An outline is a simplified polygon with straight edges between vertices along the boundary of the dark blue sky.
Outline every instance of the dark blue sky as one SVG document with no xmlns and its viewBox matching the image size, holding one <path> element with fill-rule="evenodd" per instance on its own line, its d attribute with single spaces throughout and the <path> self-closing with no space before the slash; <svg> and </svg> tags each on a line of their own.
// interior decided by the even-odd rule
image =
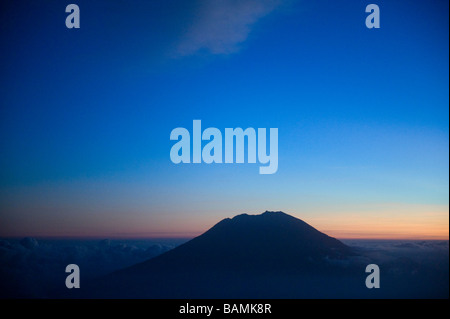
<svg viewBox="0 0 450 319">
<path fill-rule="evenodd" d="M 205 229 L 221 218 L 243 212 L 256 213 L 269 209 L 283 210 L 326 230 L 355 233 L 355 225 L 373 225 L 373 235 L 407 221 L 409 227 L 399 231 L 404 236 L 416 236 L 413 225 L 426 224 L 428 234 L 442 233 L 437 224 L 448 223 L 449 101 L 448 1 L 377 1 L 381 11 L 381 29 L 366 29 L 365 24 L 367 1 L 216 1 L 76 1 L 81 11 L 81 29 L 65 28 L 66 3 L 59 1 L 8 1 L 1 3 L 0 30 L 2 42 L 0 74 L 1 131 L 0 186 L 1 235 L 120 236 L 195 233 Z M 169 158 L 171 129 L 182 126 L 192 130 L 193 119 L 201 119 L 203 127 L 277 127 L 279 131 L 279 164 L 277 173 L 270 176 L 259 176 L 257 164 L 174 165 Z"/>
</svg>

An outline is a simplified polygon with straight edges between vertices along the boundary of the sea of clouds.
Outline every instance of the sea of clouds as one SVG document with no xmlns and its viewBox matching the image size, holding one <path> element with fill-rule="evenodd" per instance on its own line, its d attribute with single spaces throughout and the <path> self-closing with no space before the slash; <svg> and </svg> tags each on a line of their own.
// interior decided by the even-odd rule
<svg viewBox="0 0 450 319">
<path fill-rule="evenodd" d="M 77 264 L 80 269 L 81 286 L 84 279 L 95 278 L 149 259 L 167 251 L 186 241 L 186 239 L 136 240 L 61 240 L 37 239 L 28 237 L 21 239 L 0 239 L 0 298 L 48 298 L 54 296 L 57 291 L 64 288 L 66 275 L 65 269 L 68 264 Z"/>
<path fill-rule="evenodd" d="M 65 290 L 65 267 L 69 264 L 77 264 L 80 269 L 81 286 L 89 280 L 144 261 L 159 255 L 187 241 L 189 239 L 96 240 L 59 240 L 24 238 L 22 239 L 0 239 L 0 298 L 51 298 L 58 297 L 60 292 Z M 449 263 L 449 241 L 434 241 L 344 240 L 343 242 L 354 249 L 357 255 L 344 260 L 325 260 L 335 266 L 351 269 L 357 269 L 363 277 L 365 265 L 373 263 L 380 265 L 383 290 L 391 293 L 382 297 L 396 298 L 397 294 L 393 292 L 399 287 L 402 288 L 398 297 L 426 297 L 435 298 L 448 297 Z"/>
</svg>

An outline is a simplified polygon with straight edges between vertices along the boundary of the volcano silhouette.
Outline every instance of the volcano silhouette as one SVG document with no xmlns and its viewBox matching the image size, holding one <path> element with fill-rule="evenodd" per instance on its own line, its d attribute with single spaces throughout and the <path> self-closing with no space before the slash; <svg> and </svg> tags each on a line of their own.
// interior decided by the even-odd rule
<svg viewBox="0 0 450 319">
<path fill-rule="evenodd" d="M 159 267 L 175 269 L 182 267 L 184 269 L 217 269 L 240 270 L 244 269 L 263 270 L 314 269 L 321 264 L 324 258 L 341 259 L 351 254 L 350 248 L 334 238 L 327 236 L 301 220 L 281 212 L 266 212 L 260 215 L 250 215 L 244 214 L 222 220 L 203 234 L 180 246 L 156 258 L 130 268 L 125 272 L 145 272 L 148 268 Z"/>
<path fill-rule="evenodd" d="M 352 250 L 340 241 L 317 230 L 303 221 L 282 212 L 266 212 L 259 215 L 238 215 L 231 219 L 226 218 L 201 235 L 161 255 L 149 260 L 116 272 L 103 278 L 88 289 L 91 297 L 148 298 L 246 298 L 289 296 L 284 294 L 273 295 L 274 289 L 282 290 L 282 294 L 288 292 L 285 285 L 297 280 L 301 286 L 310 285 L 306 283 L 305 278 L 316 278 L 326 274 L 335 274 L 342 270 L 335 265 L 353 255 Z"/>
</svg>

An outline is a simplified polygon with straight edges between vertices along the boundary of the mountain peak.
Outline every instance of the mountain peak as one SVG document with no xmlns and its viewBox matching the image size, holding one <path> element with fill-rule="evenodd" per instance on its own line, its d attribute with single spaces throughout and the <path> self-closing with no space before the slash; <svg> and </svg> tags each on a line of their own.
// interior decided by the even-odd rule
<svg viewBox="0 0 450 319">
<path fill-rule="evenodd" d="M 95 290 L 102 295 L 110 293 L 115 286 L 120 295 L 134 296 L 139 295 L 157 297 L 172 296 L 175 292 L 177 297 L 194 296 L 209 296 L 208 291 L 212 291 L 217 296 L 226 285 L 230 289 L 234 289 L 245 282 L 250 283 L 259 278 L 279 278 L 288 274 L 300 276 L 310 273 L 337 273 L 336 265 L 329 260 L 336 259 L 344 259 L 352 254 L 351 249 L 335 238 L 330 237 L 299 219 L 279 211 L 267 211 L 256 215 L 243 214 L 237 215 L 232 218 L 225 218 L 201 235 L 167 252 L 147 261 L 116 272 L 107 277 Z M 244 284 L 244 290 L 248 288 L 248 284 Z M 166 283 L 171 279 L 171 285 Z"/>
<path fill-rule="evenodd" d="M 250 214 L 244 213 L 234 216 L 233 219 L 242 216 L 264 216 L 262 215 L 271 216 L 280 216 L 282 215 L 287 216 L 291 216 L 281 211 L 267 211 L 267 210 L 260 214 Z"/>
<path fill-rule="evenodd" d="M 338 240 L 323 233 L 301 220 L 280 211 L 267 211 L 258 215 L 240 214 L 233 217 L 224 219 L 201 235 L 176 248 L 137 266 L 133 271 L 140 270 L 159 264 L 163 269 L 170 267 L 196 270 L 205 269 L 221 269 L 236 270 L 249 267 L 253 269 L 277 269 L 281 270 L 292 269 L 317 269 L 324 259 L 333 258 L 341 259 L 351 254 L 350 248 L 345 245 Z"/>
<path fill-rule="evenodd" d="M 250 218 L 262 218 L 266 219 L 268 218 L 272 219 L 289 218 L 296 218 L 292 216 L 285 213 L 281 211 L 266 211 L 260 214 L 249 214 L 245 213 L 237 215 L 231 218 L 225 218 L 225 220 L 238 220 Z"/>
</svg>

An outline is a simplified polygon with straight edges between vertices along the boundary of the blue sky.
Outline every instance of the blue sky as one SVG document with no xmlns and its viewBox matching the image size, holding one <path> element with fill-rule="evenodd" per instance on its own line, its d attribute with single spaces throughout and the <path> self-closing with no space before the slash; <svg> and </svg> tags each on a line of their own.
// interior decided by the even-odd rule
<svg viewBox="0 0 450 319">
<path fill-rule="evenodd" d="M 346 227 L 348 236 L 364 236 L 355 232 L 355 225 L 379 223 L 376 234 L 387 225 L 410 223 L 401 234 L 405 236 L 426 236 L 413 230 L 422 223 L 429 225 L 431 232 L 448 233 L 449 174 L 448 1 L 378 1 L 381 13 L 381 29 L 366 29 L 365 1 L 213 1 L 167 1 L 77 1 L 81 11 L 81 29 L 65 28 L 65 4 L 58 1 L 9 1 L 2 3 L 0 32 L 2 41 L 0 76 L 1 131 L 0 182 L 0 236 L 144 236 L 198 234 L 222 218 L 245 212 L 258 213 L 268 210 L 283 210 L 333 234 Z M 279 131 L 279 171 L 271 176 L 258 175 L 259 164 L 173 164 L 168 156 L 173 142 L 168 139 L 172 129 L 181 126 L 192 130 L 193 119 L 202 119 L 202 127 L 277 127 Z M 434 229 L 447 222 L 447 229 Z"/>
</svg>

